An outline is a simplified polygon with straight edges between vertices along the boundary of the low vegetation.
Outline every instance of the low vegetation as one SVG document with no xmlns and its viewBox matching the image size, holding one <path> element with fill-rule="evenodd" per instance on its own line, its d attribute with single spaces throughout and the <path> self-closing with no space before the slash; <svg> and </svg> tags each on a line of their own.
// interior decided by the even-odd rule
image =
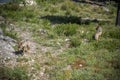
<svg viewBox="0 0 120 80">
<path fill-rule="evenodd" d="M 37 5 L 30 6 L 20 7 L 16 9 L 11 9 L 13 7 L 9 7 L 10 9 L 6 8 L 9 5 L 0 5 L 0 14 L 6 18 L 6 19 L 11 21 L 11 23 L 16 25 L 16 29 L 17 28 L 21 29 L 24 33 L 25 30 L 32 33 L 31 39 L 39 45 L 37 52 L 38 53 L 32 54 L 28 56 L 30 57 L 22 56 L 18 56 L 18 62 L 22 62 L 27 64 L 21 65 L 25 67 L 17 67 L 17 65 L 14 69 L 10 69 L 6 68 L 0 69 L 0 79 L 19 80 L 32 80 L 37 78 L 39 80 L 39 79 L 44 80 L 119 80 L 120 72 L 120 60 L 119 62 L 120 57 L 119 52 L 120 54 L 120 27 L 117 27 L 113 24 L 115 24 L 116 12 L 116 3 L 113 4 L 108 2 L 107 3 L 105 7 L 96 5 L 93 5 L 85 3 L 79 2 L 75 2 L 71 0 L 51 0 L 53 1 L 45 0 L 36 0 L 37 4 Z M 103 29 L 103 33 L 98 42 L 93 39 L 94 32 L 95 34 L 95 29 L 97 24 L 101 24 L 101 25 Z M 14 32 L 7 32 L 3 26 L 5 26 L 6 25 L 1 25 L 1 27 L 5 33 L 5 35 L 9 36 L 16 39 L 19 39 L 18 35 L 16 31 L 12 30 Z M 98 21 L 84 20 L 81 18 L 90 18 L 101 19 L 110 20 L 108 21 Z M 29 66 L 26 62 L 32 61 L 34 59 L 35 63 Z M 2 76 L 1 74 L 4 70 L 4 74 Z M 45 31 L 42 34 L 41 30 Z M 31 76 L 27 77 L 29 73 Z M 43 70 L 43 74 L 40 72 Z M 26 71 L 30 69 L 32 70 L 28 71 Z M 23 57 L 25 58 L 20 58 Z M 43 76 L 41 77 L 42 74 Z"/>
<path fill-rule="evenodd" d="M 24 68 L 20 67 L 16 67 L 13 69 L 6 67 L 0 67 L 0 71 L 1 75 L 0 73 L 0 79 L 3 80 L 28 80 L 29 78 L 27 72 Z"/>
</svg>

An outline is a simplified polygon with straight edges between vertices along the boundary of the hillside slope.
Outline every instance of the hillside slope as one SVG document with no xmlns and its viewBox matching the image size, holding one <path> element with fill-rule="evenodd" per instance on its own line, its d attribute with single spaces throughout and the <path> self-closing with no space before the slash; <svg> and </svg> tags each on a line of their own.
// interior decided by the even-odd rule
<svg viewBox="0 0 120 80">
<path fill-rule="evenodd" d="M 41 2 L 38 0 L 36 0 L 37 4 L 34 5 L 20 6 L 14 4 L 10 4 L 0 5 L 0 16 L 4 16 L 5 20 L 0 26 L 6 36 L 10 36 L 12 38 L 16 39 L 16 45 L 13 46 L 16 52 L 18 51 L 18 47 L 17 42 L 24 40 L 28 40 L 30 43 L 30 52 L 28 53 L 14 55 L 17 57 L 13 62 L 12 59 L 4 59 L 0 57 L 1 62 L 0 71 L 0 80 L 119 80 L 120 72 L 120 60 L 119 62 L 120 57 L 119 52 L 120 54 L 120 28 L 115 26 L 116 10 L 116 3 L 112 2 L 111 5 L 108 1 L 105 6 L 100 6 L 95 4 L 91 4 L 79 2 L 75 2 L 71 0 L 59 1 L 61 0 L 55 1 L 56 0 L 50 1 L 45 1 Z M 99 41 L 94 40 L 93 37 L 97 24 L 102 25 L 103 33 L 99 40 Z"/>
</svg>

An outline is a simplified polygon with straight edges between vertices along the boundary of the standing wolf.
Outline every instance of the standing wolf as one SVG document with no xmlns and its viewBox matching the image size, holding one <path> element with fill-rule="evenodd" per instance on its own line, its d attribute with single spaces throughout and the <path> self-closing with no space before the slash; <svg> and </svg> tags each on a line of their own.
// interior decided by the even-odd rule
<svg viewBox="0 0 120 80">
<path fill-rule="evenodd" d="M 99 24 L 96 28 L 96 31 L 94 35 L 94 39 L 98 41 L 100 36 L 102 35 L 102 28 Z"/>
</svg>

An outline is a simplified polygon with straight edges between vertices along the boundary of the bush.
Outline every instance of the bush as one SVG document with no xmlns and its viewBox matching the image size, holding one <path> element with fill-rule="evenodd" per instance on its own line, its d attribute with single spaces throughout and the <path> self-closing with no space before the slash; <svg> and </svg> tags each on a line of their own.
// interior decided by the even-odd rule
<svg viewBox="0 0 120 80">
<path fill-rule="evenodd" d="M 110 41 L 99 41 L 99 43 L 94 43 L 92 44 L 96 47 L 95 48 L 99 50 L 100 49 L 106 49 L 110 51 L 113 51 L 119 49 L 120 44 L 119 41 L 120 40 L 114 40 Z"/>
<path fill-rule="evenodd" d="M 119 27 L 114 29 L 110 28 L 112 29 L 107 29 L 103 36 L 106 37 L 118 39 L 120 39 L 120 28 Z M 108 32 L 108 30 L 109 30 L 109 31 Z"/>
<path fill-rule="evenodd" d="M 51 13 L 53 14 L 58 12 L 58 9 L 56 7 L 52 7 L 50 10 Z"/>
<path fill-rule="evenodd" d="M 17 67 L 13 69 L 6 67 L 2 68 L 4 67 L 0 67 L 0 80 L 29 80 L 26 70 L 22 68 L 18 67 Z"/>
<path fill-rule="evenodd" d="M 70 43 L 71 47 L 76 47 L 80 46 L 81 42 L 79 38 L 74 37 L 72 38 L 71 39 L 71 45 Z"/>
<path fill-rule="evenodd" d="M 68 0 L 66 0 L 64 3 L 63 5 L 62 3 L 61 10 L 69 10 L 67 9 L 74 10 L 76 8 L 74 3 L 72 1 Z"/>
<path fill-rule="evenodd" d="M 60 35 L 71 36 L 77 33 L 76 32 L 76 31 L 78 27 L 78 25 L 74 24 L 70 24 L 72 23 L 68 24 L 63 24 L 59 25 L 54 28 L 54 30 L 60 37 Z"/>
</svg>

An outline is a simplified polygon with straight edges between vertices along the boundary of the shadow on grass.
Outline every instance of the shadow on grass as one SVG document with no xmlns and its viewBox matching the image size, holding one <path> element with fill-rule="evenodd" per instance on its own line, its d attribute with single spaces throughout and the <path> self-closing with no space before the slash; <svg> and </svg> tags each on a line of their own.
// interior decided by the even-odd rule
<svg viewBox="0 0 120 80">
<path fill-rule="evenodd" d="M 49 15 L 40 17 L 42 19 L 46 19 L 50 21 L 51 23 L 56 24 L 60 24 L 64 23 L 65 24 L 70 23 L 83 24 L 88 25 L 92 22 L 96 22 L 97 24 L 98 21 L 94 19 L 95 20 L 83 19 L 81 17 L 73 16 L 64 16 L 52 15 Z"/>
</svg>

